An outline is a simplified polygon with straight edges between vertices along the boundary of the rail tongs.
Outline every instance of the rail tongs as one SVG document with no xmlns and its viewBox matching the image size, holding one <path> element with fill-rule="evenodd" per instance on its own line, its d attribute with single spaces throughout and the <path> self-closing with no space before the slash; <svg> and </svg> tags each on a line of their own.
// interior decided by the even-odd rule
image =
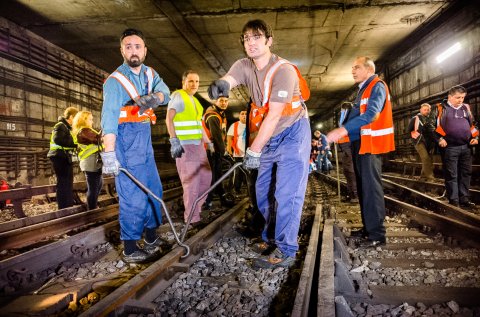
<svg viewBox="0 0 480 317">
<path fill-rule="evenodd" d="M 193 213 L 199 201 L 207 195 L 219 184 L 225 179 L 238 167 L 243 164 L 240 162 L 235 164 L 216 182 L 205 192 L 199 197 L 194 201 L 192 208 L 189 213 L 188 220 L 184 228 L 182 233 L 181 238 L 179 238 L 172 221 L 167 208 L 163 200 L 157 196 L 148 188 L 143 184 L 126 169 L 122 167 L 119 168 L 119 170 L 126 174 L 135 184 L 150 195 L 155 199 L 160 202 L 165 212 L 166 217 L 173 233 L 176 243 L 185 249 L 185 254 L 181 258 L 187 257 L 190 253 L 190 247 L 183 243 L 185 238 L 186 233 L 190 224 Z"/>
<path fill-rule="evenodd" d="M 193 212 L 195 209 L 199 201 L 205 197 L 207 195 L 217 186 L 225 179 L 238 167 L 242 166 L 243 162 L 240 162 L 236 163 L 223 175 L 206 191 L 195 200 L 189 213 L 187 222 L 182 232 L 181 238 L 181 242 L 183 242 L 185 238 L 186 233 L 191 222 L 191 220 L 193 216 Z M 185 257 L 189 255 L 188 250 L 187 253 L 182 257 Z"/>
<path fill-rule="evenodd" d="M 184 258 L 188 256 L 190 252 L 190 250 L 189 246 L 183 243 L 183 238 L 181 241 L 179 238 L 172 221 L 166 206 L 163 200 L 156 195 L 148 188 L 143 184 L 134 176 L 126 169 L 120 166 L 119 170 L 126 174 L 133 182 L 143 190 L 153 197 L 155 199 L 160 202 L 165 212 L 166 217 L 172 230 L 175 239 L 178 244 L 185 249 L 185 253 L 186 254 L 181 257 Z"/>
</svg>

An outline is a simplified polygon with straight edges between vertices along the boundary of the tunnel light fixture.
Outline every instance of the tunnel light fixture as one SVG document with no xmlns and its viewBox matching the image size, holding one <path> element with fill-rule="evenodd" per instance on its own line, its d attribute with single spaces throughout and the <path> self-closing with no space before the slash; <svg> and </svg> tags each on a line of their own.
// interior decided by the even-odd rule
<svg viewBox="0 0 480 317">
<path fill-rule="evenodd" d="M 450 47 L 442 53 L 436 57 L 437 64 L 438 63 L 440 63 L 451 56 L 457 52 L 461 49 L 461 44 L 458 42 L 455 43 L 455 44 Z"/>
</svg>

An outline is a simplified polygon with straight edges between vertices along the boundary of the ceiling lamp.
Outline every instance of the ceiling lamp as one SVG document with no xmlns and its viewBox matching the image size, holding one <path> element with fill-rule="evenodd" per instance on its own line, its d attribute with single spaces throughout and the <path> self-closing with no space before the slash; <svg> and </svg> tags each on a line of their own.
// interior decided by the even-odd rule
<svg viewBox="0 0 480 317">
<path fill-rule="evenodd" d="M 457 52 L 461 49 L 461 44 L 458 42 L 457 42 L 452 46 L 450 47 L 446 50 L 437 56 L 436 59 L 437 63 L 440 63 L 451 56 Z"/>
</svg>

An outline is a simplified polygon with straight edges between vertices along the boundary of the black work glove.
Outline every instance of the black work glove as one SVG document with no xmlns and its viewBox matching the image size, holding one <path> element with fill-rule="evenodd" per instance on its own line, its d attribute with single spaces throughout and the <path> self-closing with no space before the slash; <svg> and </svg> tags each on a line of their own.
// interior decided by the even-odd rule
<svg viewBox="0 0 480 317">
<path fill-rule="evenodd" d="M 151 108 L 153 109 L 157 107 L 161 104 L 161 100 L 160 99 L 155 92 L 151 94 L 143 96 L 140 97 L 135 100 L 136 104 L 140 107 L 139 112 L 140 115 L 144 113 L 146 111 Z"/>
<path fill-rule="evenodd" d="M 220 97 L 229 97 L 230 84 L 225 80 L 219 79 L 214 81 L 210 84 L 210 85 L 208 89 L 208 95 L 210 99 L 215 100 L 219 98 Z"/>
</svg>

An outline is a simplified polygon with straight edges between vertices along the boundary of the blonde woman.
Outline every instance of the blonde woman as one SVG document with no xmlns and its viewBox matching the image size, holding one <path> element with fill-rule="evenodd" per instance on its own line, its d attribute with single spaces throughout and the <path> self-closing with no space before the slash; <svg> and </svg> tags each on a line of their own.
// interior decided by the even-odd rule
<svg viewBox="0 0 480 317">
<path fill-rule="evenodd" d="M 89 210 L 97 208 L 98 197 L 103 185 L 102 172 L 102 165 L 99 153 L 102 149 L 101 134 L 92 128 L 93 122 L 93 117 L 91 112 L 85 111 L 79 111 L 73 120 L 73 135 L 76 137 L 78 145 L 78 156 L 80 160 L 80 169 L 85 173 L 87 184 L 87 204 Z"/>
</svg>

